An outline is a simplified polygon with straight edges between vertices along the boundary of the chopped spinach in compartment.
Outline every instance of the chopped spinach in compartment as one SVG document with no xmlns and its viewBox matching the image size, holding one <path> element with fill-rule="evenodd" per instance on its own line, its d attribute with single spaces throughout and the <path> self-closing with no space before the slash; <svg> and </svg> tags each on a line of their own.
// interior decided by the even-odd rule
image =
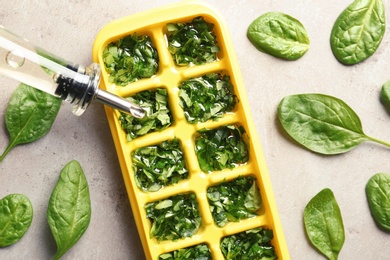
<svg viewBox="0 0 390 260">
<path fill-rule="evenodd" d="M 161 254 L 158 259 L 159 260 L 182 260 L 187 259 L 206 260 L 210 260 L 212 259 L 211 255 L 210 250 L 206 244 L 201 244 L 194 246 L 177 250 L 173 251 L 173 252 Z"/>
<path fill-rule="evenodd" d="M 234 88 L 230 80 L 230 76 L 215 73 L 211 73 L 201 77 L 190 79 L 182 82 L 180 86 L 179 97 L 180 95 L 180 106 L 183 108 L 187 121 L 191 123 L 204 122 L 210 119 L 216 120 L 222 117 L 225 113 L 233 110 L 237 102 L 237 99 L 233 91 Z"/>
<path fill-rule="evenodd" d="M 237 222 L 241 220 L 257 216 L 256 210 L 257 212 L 262 205 L 262 201 L 259 189 L 256 183 L 256 179 L 251 176 L 245 177 L 241 176 L 230 182 L 223 182 L 215 186 L 208 188 L 207 193 L 207 197 L 210 204 L 210 208 L 215 222 L 218 226 L 223 227 L 229 222 Z"/>
<path fill-rule="evenodd" d="M 199 131 L 199 134 L 196 139 L 196 144 L 195 148 L 199 165 L 202 171 L 207 172 L 228 168 L 232 168 L 245 163 L 249 160 L 249 153 L 247 145 L 243 139 L 243 135 L 245 134 L 245 129 L 241 126 L 228 125 L 230 126 L 224 126 L 211 130 L 203 129 Z"/>
<path fill-rule="evenodd" d="M 165 141 L 158 145 L 139 148 L 133 153 L 132 157 L 136 183 L 139 188 L 145 191 L 153 192 L 159 190 L 165 186 L 168 186 L 177 183 L 181 180 L 188 178 L 188 171 L 185 163 L 183 151 L 182 151 L 180 142 L 177 138 L 170 141 Z"/>
<path fill-rule="evenodd" d="M 180 66 L 197 65 L 201 65 L 207 63 L 212 62 L 217 60 L 217 54 L 220 50 L 216 40 L 216 36 L 213 31 L 214 27 L 213 23 L 206 22 L 202 16 L 194 18 L 191 22 L 185 23 L 170 23 L 166 24 L 168 44 L 168 48 L 176 64 Z"/>
<path fill-rule="evenodd" d="M 153 76 L 157 73 L 159 65 L 159 59 L 157 51 L 148 35 L 139 35 L 135 33 L 133 35 L 129 35 L 122 38 L 115 42 L 110 43 L 103 51 L 103 60 L 107 73 L 109 73 L 109 81 L 118 85 L 124 86 L 130 83 L 143 78 L 149 78 Z"/>
<path fill-rule="evenodd" d="M 226 260 L 227 259 L 244 260 L 248 259 L 255 260 L 274 260 L 278 259 L 274 248 L 271 243 L 271 241 L 273 238 L 273 230 L 267 229 L 260 227 L 229 236 L 225 237 L 221 240 L 221 250 Z"/>
<path fill-rule="evenodd" d="M 168 107 L 168 94 L 166 89 L 160 88 L 154 91 L 150 90 L 142 91 L 131 97 L 128 97 L 128 99 L 135 103 L 139 105 L 145 110 L 146 114 L 144 118 L 136 118 L 128 114 L 121 112 L 119 119 L 122 129 L 126 132 L 127 136 L 127 141 L 131 141 L 136 138 L 144 135 L 151 132 L 164 130 L 171 125 L 173 121 L 171 113 Z"/>
<path fill-rule="evenodd" d="M 151 222 L 150 238 L 156 238 L 158 242 L 168 240 L 175 241 L 181 238 L 192 237 L 199 229 L 202 218 L 200 214 L 197 200 L 195 193 L 190 193 L 186 194 L 180 194 L 169 197 L 169 198 L 154 202 L 149 203 L 145 205 L 146 216 Z"/>
</svg>

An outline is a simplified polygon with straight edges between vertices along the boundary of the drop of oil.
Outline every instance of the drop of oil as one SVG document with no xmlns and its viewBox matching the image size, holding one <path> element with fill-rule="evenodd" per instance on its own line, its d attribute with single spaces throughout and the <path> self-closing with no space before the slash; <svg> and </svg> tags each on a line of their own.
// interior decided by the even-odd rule
<svg viewBox="0 0 390 260">
<path fill-rule="evenodd" d="M 9 66 L 15 68 L 19 68 L 24 65 L 25 59 L 25 58 L 22 52 L 15 50 L 13 51 L 9 51 L 6 56 L 6 61 Z"/>
</svg>

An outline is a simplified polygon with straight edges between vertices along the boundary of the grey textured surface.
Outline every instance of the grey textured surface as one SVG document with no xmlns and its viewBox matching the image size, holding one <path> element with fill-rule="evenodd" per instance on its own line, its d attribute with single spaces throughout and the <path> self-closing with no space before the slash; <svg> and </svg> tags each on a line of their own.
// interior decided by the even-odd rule
<svg viewBox="0 0 390 260">
<path fill-rule="evenodd" d="M 281 99 L 287 95 L 301 93 L 323 93 L 339 97 L 349 104 L 361 118 L 364 130 L 368 135 L 390 141 L 390 117 L 379 101 L 380 86 L 390 78 L 390 34 L 386 33 L 381 45 L 377 52 L 365 62 L 352 66 L 344 66 L 337 62 L 330 49 L 329 37 L 332 26 L 338 15 L 352 1 L 275 1 L 271 0 L 263 1 L 248 0 L 236 1 L 210 0 L 210 4 L 220 11 L 230 30 L 243 77 L 252 112 L 265 155 L 284 232 L 292 259 L 324 259 L 321 255 L 310 246 L 304 232 L 302 216 L 303 210 L 308 201 L 323 188 L 328 187 L 332 189 L 339 204 L 344 221 L 346 240 L 339 259 L 388 259 L 390 254 L 390 234 L 380 231 L 371 219 L 364 191 L 365 185 L 370 177 L 378 172 L 390 172 L 390 149 L 371 143 L 365 143 L 349 153 L 336 156 L 322 156 L 303 149 L 291 141 L 282 130 L 276 117 L 276 109 Z M 64 103 L 50 133 L 35 143 L 19 146 L 12 150 L 0 165 L 0 198 L 12 193 L 23 193 L 31 199 L 34 209 L 34 218 L 31 227 L 22 239 L 12 246 L 0 249 L 0 259 L 49 259 L 54 256 L 56 247 L 46 221 L 46 210 L 50 194 L 64 165 L 72 159 L 78 160 L 83 167 L 89 181 L 92 204 L 92 217 L 90 226 L 80 241 L 62 259 L 144 259 L 143 252 L 123 182 L 113 143 L 103 108 L 100 104 L 92 104 L 84 115 L 77 117 L 72 114 L 70 106 Z M 126 1 L 70 0 L 66 1 L 30 0 L 4 2 L 0 11 L 0 23 L 18 35 L 22 35 L 36 45 L 73 62 L 86 65 L 90 65 L 92 47 L 95 36 L 104 25 L 115 19 L 176 1 Z M 267 11 L 283 12 L 300 20 L 307 29 L 311 42 L 310 50 L 298 61 L 290 62 L 279 60 L 258 51 L 252 46 L 246 37 L 247 26 L 256 18 Z M 4 123 L 4 115 L 8 100 L 19 83 L 0 76 L 0 151 L 6 148 L 8 137 Z M 386 11 L 390 14 L 390 2 L 385 0 Z"/>
</svg>

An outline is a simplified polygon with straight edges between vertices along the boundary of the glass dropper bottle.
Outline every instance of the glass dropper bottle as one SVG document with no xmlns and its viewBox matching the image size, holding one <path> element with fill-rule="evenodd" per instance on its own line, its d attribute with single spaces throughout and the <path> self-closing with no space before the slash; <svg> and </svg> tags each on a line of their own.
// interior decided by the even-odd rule
<svg viewBox="0 0 390 260">
<path fill-rule="evenodd" d="M 100 65 L 93 63 L 87 67 L 76 64 L 70 63 L 58 57 L 30 44 L 27 40 L 21 38 L 6 30 L 0 25 L 0 74 L 16 80 L 58 97 L 68 102 L 73 105 L 73 113 L 80 116 L 86 109 L 92 100 L 96 100 L 106 105 L 130 114 L 137 118 L 144 118 L 145 112 L 142 108 L 128 100 L 103 90 L 98 87 L 100 82 Z"/>
</svg>

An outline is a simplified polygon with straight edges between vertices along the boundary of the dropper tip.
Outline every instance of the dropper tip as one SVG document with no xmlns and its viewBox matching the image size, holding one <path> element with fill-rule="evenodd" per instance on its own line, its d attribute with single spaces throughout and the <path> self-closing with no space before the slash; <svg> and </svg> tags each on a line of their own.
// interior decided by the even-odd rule
<svg viewBox="0 0 390 260">
<path fill-rule="evenodd" d="M 137 118 L 141 118 L 145 117 L 146 113 L 146 111 L 140 107 L 133 107 L 133 106 L 129 108 L 131 115 Z"/>
</svg>

